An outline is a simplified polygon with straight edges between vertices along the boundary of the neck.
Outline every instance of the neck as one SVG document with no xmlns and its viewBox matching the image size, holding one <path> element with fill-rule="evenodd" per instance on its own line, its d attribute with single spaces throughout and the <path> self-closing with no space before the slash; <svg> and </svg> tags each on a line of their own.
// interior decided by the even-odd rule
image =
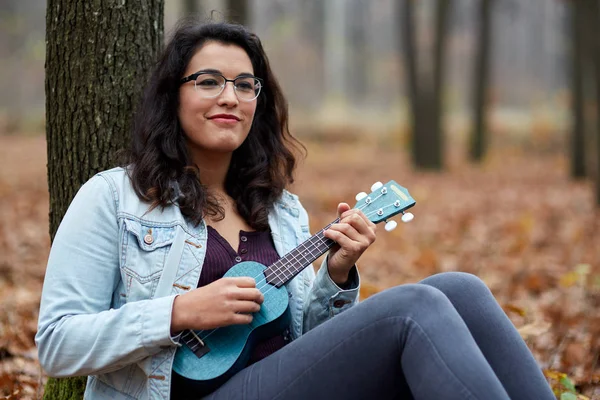
<svg viewBox="0 0 600 400">
<path fill-rule="evenodd" d="M 192 157 L 193 161 L 200 171 L 200 179 L 203 185 L 205 185 L 210 192 L 225 194 L 225 182 L 230 165 L 232 156 L 232 153 L 203 152 L 195 150 L 197 151 L 192 151 Z"/>
</svg>

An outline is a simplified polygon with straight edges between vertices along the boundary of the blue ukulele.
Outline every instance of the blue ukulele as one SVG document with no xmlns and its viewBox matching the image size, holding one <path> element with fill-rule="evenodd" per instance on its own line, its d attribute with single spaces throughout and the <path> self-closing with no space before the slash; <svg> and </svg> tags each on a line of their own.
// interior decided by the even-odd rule
<svg viewBox="0 0 600 400">
<path fill-rule="evenodd" d="M 339 218 L 268 267 L 256 262 L 241 262 L 226 272 L 225 277 L 253 277 L 256 281 L 256 287 L 264 293 L 264 301 L 259 312 L 253 314 L 253 321 L 247 325 L 233 325 L 210 330 L 185 330 L 180 339 L 181 346 L 177 350 L 173 366 L 176 380 L 184 382 L 189 389 L 204 392 L 215 389 L 237 372 L 246 366 L 255 343 L 281 332 L 289 326 L 288 293 L 284 285 L 332 247 L 335 242 L 323 236 L 323 232 L 332 224 L 339 222 Z M 384 185 L 378 182 L 371 187 L 372 193 L 368 195 L 362 191 L 356 196 L 357 202 L 354 208 L 360 209 L 374 223 L 379 223 L 401 213 L 403 222 L 412 221 L 413 215 L 404 211 L 415 205 L 415 201 L 405 188 L 391 181 Z M 385 226 L 387 232 L 393 230 L 397 225 L 395 221 L 388 221 Z"/>
</svg>

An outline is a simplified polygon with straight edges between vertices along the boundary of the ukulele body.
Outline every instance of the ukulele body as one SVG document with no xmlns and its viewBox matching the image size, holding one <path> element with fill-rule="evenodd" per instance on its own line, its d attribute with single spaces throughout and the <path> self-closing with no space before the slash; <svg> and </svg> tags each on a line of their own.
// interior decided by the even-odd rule
<svg viewBox="0 0 600 400">
<path fill-rule="evenodd" d="M 184 381 L 191 390 L 198 390 L 205 391 L 219 386 L 237 372 L 245 367 L 250 357 L 254 344 L 266 338 L 279 334 L 289 326 L 290 318 L 288 307 L 289 301 L 288 292 L 284 284 L 279 288 L 266 283 L 264 272 L 266 267 L 260 263 L 248 261 L 239 263 L 226 272 L 225 277 L 252 277 L 256 279 L 256 286 L 264 295 L 264 301 L 259 312 L 253 314 L 253 320 L 250 324 L 242 325 L 231 325 L 214 330 L 194 331 L 199 338 L 204 342 L 206 353 L 199 356 L 183 342 L 176 352 L 173 364 L 173 370 L 178 376 L 177 381 Z"/>
</svg>

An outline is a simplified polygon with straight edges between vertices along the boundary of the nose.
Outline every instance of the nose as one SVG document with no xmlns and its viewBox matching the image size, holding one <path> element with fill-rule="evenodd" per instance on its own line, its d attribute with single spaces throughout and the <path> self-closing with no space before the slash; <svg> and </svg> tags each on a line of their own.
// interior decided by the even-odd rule
<svg viewBox="0 0 600 400">
<path fill-rule="evenodd" d="M 224 106 L 231 107 L 240 103 L 235 92 L 234 86 L 233 82 L 226 82 L 223 90 L 218 99 L 218 104 Z"/>
</svg>

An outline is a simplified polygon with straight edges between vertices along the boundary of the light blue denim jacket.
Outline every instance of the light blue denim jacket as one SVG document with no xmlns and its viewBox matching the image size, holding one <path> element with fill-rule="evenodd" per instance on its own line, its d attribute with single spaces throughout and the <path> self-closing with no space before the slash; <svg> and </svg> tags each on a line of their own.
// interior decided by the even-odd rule
<svg viewBox="0 0 600 400">
<path fill-rule="evenodd" d="M 56 234 L 50 254 L 43 288 L 36 341 L 41 365 L 50 376 L 60 377 L 88 375 L 85 399 L 169 399 L 172 364 L 178 341 L 169 334 L 173 300 L 178 295 L 197 287 L 206 251 L 207 235 L 205 223 L 195 226 L 189 224 L 175 205 L 148 211 L 149 205 L 139 200 L 124 169 L 116 168 L 98 174 L 83 185 L 72 202 Z M 355 268 L 352 273 L 353 279 L 350 290 L 342 290 L 329 277 L 325 261 L 316 275 L 312 267 L 306 268 L 286 285 L 290 295 L 291 322 L 289 333 L 292 340 L 358 302 L 359 278 Z M 310 236 L 308 217 L 297 196 L 285 191 L 269 212 L 269 223 L 275 247 L 281 257 Z M 179 265 L 174 269 L 164 269 L 165 265 Z"/>
</svg>

